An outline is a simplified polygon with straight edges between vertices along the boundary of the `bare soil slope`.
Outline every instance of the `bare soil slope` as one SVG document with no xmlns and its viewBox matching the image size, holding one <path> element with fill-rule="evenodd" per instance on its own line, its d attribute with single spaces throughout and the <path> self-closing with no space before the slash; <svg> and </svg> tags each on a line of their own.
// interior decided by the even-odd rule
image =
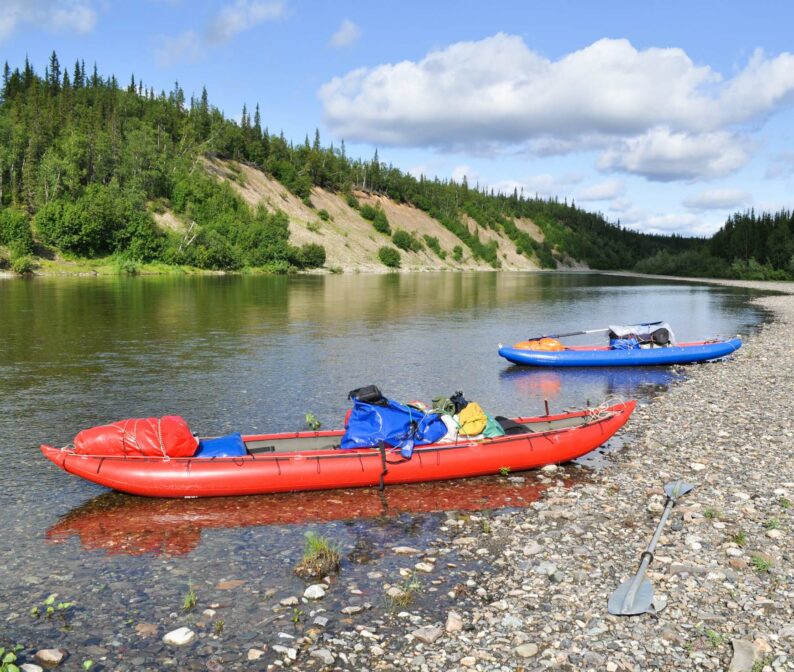
<svg viewBox="0 0 794 672">
<path fill-rule="evenodd" d="M 349 206 L 343 196 L 316 187 L 312 189 L 309 207 L 276 180 L 255 168 L 232 161 L 209 159 L 205 162 L 206 169 L 219 179 L 227 182 L 252 206 L 264 206 L 271 210 L 281 209 L 290 219 L 290 239 L 293 244 L 318 243 L 325 247 L 327 258 L 326 267 L 348 271 L 381 272 L 389 270 L 377 258 L 379 248 L 393 245 L 390 237 L 376 231 L 371 222 L 363 218 L 357 210 Z M 354 192 L 361 205 L 368 204 L 382 208 L 393 231 L 400 229 L 413 233 L 424 242 L 423 235 L 435 236 L 448 255 L 443 260 L 427 247 L 418 253 L 400 250 L 402 271 L 441 270 L 493 270 L 481 260 L 473 259 L 470 251 L 461 240 L 428 214 L 409 205 L 396 203 L 384 196 Z M 477 230 L 482 241 L 496 240 L 499 248 L 499 258 L 505 270 L 538 270 L 537 261 L 518 254 L 512 241 L 503 233 L 482 228 L 473 220 L 467 219 L 470 232 Z M 516 225 L 541 242 L 544 235 L 530 219 L 517 219 Z M 463 259 L 457 263 L 451 258 L 454 246 L 463 247 Z M 330 216 L 326 222 L 317 214 L 324 209 Z"/>
</svg>

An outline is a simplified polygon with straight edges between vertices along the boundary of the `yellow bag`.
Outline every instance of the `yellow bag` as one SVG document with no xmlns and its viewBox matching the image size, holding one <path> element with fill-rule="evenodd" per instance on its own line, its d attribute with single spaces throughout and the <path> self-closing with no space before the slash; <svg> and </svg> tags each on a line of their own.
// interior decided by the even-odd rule
<svg viewBox="0 0 794 672">
<path fill-rule="evenodd" d="M 513 347 L 517 349 L 529 350 L 552 351 L 560 351 L 565 349 L 563 345 L 557 340 L 549 337 L 545 338 L 528 341 L 523 341 L 515 344 Z"/>
<path fill-rule="evenodd" d="M 481 434 L 484 430 L 487 424 L 487 417 L 480 405 L 475 402 L 469 402 L 460 412 L 457 417 L 458 423 L 460 426 L 460 434 L 471 436 Z"/>
</svg>

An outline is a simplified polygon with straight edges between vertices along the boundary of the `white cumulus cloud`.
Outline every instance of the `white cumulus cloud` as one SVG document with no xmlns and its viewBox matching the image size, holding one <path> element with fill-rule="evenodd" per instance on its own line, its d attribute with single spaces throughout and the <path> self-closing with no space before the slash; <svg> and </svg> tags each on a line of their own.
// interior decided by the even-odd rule
<svg viewBox="0 0 794 672">
<path fill-rule="evenodd" d="M 654 128 L 646 133 L 616 142 L 601 155 L 597 164 L 600 169 L 610 171 L 621 171 L 645 176 L 649 179 L 664 182 L 718 177 L 730 174 L 744 165 L 749 159 L 748 142 L 737 135 L 724 131 L 696 134 L 673 132 L 666 128 Z"/>
<path fill-rule="evenodd" d="M 583 189 L 577 196 L 577 200 L 582 201 L 602 201 L 615 199 L 625 193 L 625 184 L 622 180 L 614 179 L 602 182 Z"/>
<path fill-rule="evenodd" d="M 690 210 L 735 209 L 747 205 L 752 198 L 750 193 L 742 190 L 725 188 L 717 188 L 704 191 L 685 197 L 682 204 Z"/>
<path fill-rule="evenodd" d="M 561 175 L 554 175 L 547 173 L 528 176 L 519 180 L 503 180 L 488 184 L 488 188 L 493 188 L 496 193 L 512 194 L 515 189 L 529 199 L 535 196 L 544 197 L 558 197 L 562 200 L 572 191 L 573 186 L 581 182 L 582 177 L 574 172 Z"/>
<path fill-rule="evenodd" d="M 226 5 L 210 19 L 202 31 L 187 30 L 177 36 L 161 37 L 155 51 L 155 55 L 159 64 L 163 67 L 168 67 L 181 62 L 195 62 L 204 57 L 209 49 L 228 42 L 240 33 L 254 28 L 261 23 L 281 18 L 285 12 L 285 4 L 280 0 L 238 0 Z"/>
<path fill-rule="evenodd" d="M 225 6 L 209 23 L 206 30 L 207 41 L 212 45 L 222 44 L 232 39 L 236 34 L 253 28 L 263 22 L 280 18 L 284 13 L 284 3 L 278 0 L 271 1 L 251 0 L 238 0 L 232 4 Z"/>
<path fill-rule="evenodd" d="M 91 0 L 1 0 L 0 5 L 0 43 L 8 39 L 18 28 L 25 27 L 43 28 L 50 32 L 73 32 L 81 34 L 90 32 L 97 23 L 97 13 Z"/>
<path fill-rule="evenodd" d="M 330 37 L 330 45 L 339 48 L 348 46 L 353 43 L 360 37 L 361 33 L 359 26 L 349 19 L 345 18 L 343 21 L 337 31 Z"/>
<path fill-rule="evenodd" d="M 459 42 L 426 54 L 423 58 L 353 70 L 324 84 L 319 91 L 327 122 L 341 137 L 382 145 L 419 146 L 472 151 L 479 147 L 526 147 L 543 156 L 593 149 L 605 152 L 600 164 L 605 169 L 641 174 L 652 180 L 709 178 L 733 172 L 748 159 L 748 144 L 741 142 L 744 126 L 761 121 L 794 99 L 794 54 L 784 53 L 771 58 L 757 51 L 744 68 L 728 79 L 707 65 L 696 65 L 682 48 L 636 48 L 626 39 L 602 39 L 553 61 L 530 49 L 520 37 L 501 33 L 479 41 Z M 686 164 L 689 157 L 696 160 L 690 168 Z M 630 157 L 617 156 L 628 150 Z"/>
<path fill-rule="evenodd" d="M 652 215 L 643 220 L 637 228 L 642 231 L 647 233 L 691 235 L 699 235 L 703 236 L 712 234 L 719 228 L 720 224 L 715 222 L 706 222 L 700 217 L 686 213 L 674 213 L 662 215 Z"/>
<path fill-rule="evenodd" d="M 202 39 L 196 32 L 188 30 L 177 36 L 163 39 L 160 45 L 156 50 L 155 54 L 158 62 L 162 67 L 167 67 L 176 63 L 190 63 L 198 61 L 203 56 Z"/>
<path fill-rule="evenodd" d="M 452 180 L 458 183 L 462 183 L 464 178 L 465 177 L 469 185 L 475 184 L 479 179 L 479 175 L 471 166 L 465 165 L 458 165 L 453 168 L 451 175 Z"/>
</svg>

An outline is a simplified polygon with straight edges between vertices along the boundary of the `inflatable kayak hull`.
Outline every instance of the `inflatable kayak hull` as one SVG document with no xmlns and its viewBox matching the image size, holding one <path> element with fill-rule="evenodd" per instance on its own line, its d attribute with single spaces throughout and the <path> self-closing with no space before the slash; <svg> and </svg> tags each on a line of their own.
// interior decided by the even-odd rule
<svg viewBox="0 0 794 672">
<path fill-rule="evenodd" d="M 610 366 L 633 366 L 670 365 L 708 361 L 726 356 L 741 348 L 742 339 L 736 338 L 726 341 L 690 343 L 669 347 L 624 350 L 605 347 L 573 347 L 558 351 L 548 351 L 528 350 L 505 347 L 499 348 L 499 355 L 515 364 L 531 366 L 563 367 Z"/>
<path fill-rule="evenodd" d="M 247 436 L 243 437 L 250 454 L 241 457 L 217 458 L 170 458 L 77 455 L 68 448 L 41 447 L 43 454 L 62 469 L 97 484 L 131 494 L 154 497 L 198 497 L 244 495 L 294 491 L 378 486 L 382 475 L 384 484 L 424 482 L 495 474 L 506 468 L 512 472 L 573 460 L 599 447 L 625 424 L 637 404 L 631 401 L 606 408 L 591 409 L 558 415 L 515 419 L 529 428 L 527 433 L 473 441 L 468 439 L 453 443 L 440 443 L 417 447 L 409 461 L 401 459 L 399 452 L 387 451 L 385 471 L 381 451 L 372 448 L 345 450 L 338 448 L 343 430 Z"/>
</svg>

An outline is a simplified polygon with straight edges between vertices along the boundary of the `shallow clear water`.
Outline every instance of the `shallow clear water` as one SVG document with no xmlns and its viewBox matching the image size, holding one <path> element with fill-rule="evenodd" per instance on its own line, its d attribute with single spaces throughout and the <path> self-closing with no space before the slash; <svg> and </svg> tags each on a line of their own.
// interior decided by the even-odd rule
<svg viewBox="0 0 794 672">
<path fill-rule="evenodd" d="M 147 502 L 113 494 L 56 469 L 39 454 L 38 443 L 67 444 L 81 428 L 125 417 L 182 414 L 198 434 L 301 429 L 305 412 L 313 412 L 327 428 L 340 426 L 350 389 L 374 383 L 388 396 L 401 400 L 430 398 L 460 389 L 494 415 L 542 414 L 547 399 L 552 410 L 598 403 L 608 396 L 648 398 L 682 375 L 682 369 L 624 369 L 538 370 L 513 367 L 497 356 L 497 345 L 543 334 L 646 320 L 668 320 L 681 341 L 749 333 L 762 318 L 745 290 L 593 274 L 431 273 L 383 276 L 75 278 L 0 281 L 0 459 L 5 487 L 0 490 L 0 641 L 87 651 L 109 668 L 137 656 L 146 666 L 166 655 L 158 639 L 140 639 L 131 628 L 139 621 L 184 625 L 179 609 L 189 578 L 197 585 L 200 604 L 225 603 L 226 635 L 191 645 L 194 656 L 234 655 L 272 640 L 266 621 L 279 596 L 302 593 L 303 583 L 292 574 L 308 526 L 337 540 L 343 546 L 345 584 L 323 606 L 365 599 L 381 605 L 382 584 L 400 563 L 384 549 L 399 543 L 427 548 L 444 531 L 446 516 L 427 511 L 521 506 L 534 499 L 543 485 L 531 474 L 523 484 L 492 478 L 454 485 L 395 488 L 385 503 L 369 492 L 190 502 Z M 30 618 L 29 611 L 53 591 L 76 604 L 65 621 Z M 233 596 L 215 587 L 229 577 L 247 581 Z M 344 592 L 356 583 L 365 597 Z M 367 579 L 375 566 L 386 578 Z M 444 595 L 444 581 L 430 592 Z"/>
</svg>

